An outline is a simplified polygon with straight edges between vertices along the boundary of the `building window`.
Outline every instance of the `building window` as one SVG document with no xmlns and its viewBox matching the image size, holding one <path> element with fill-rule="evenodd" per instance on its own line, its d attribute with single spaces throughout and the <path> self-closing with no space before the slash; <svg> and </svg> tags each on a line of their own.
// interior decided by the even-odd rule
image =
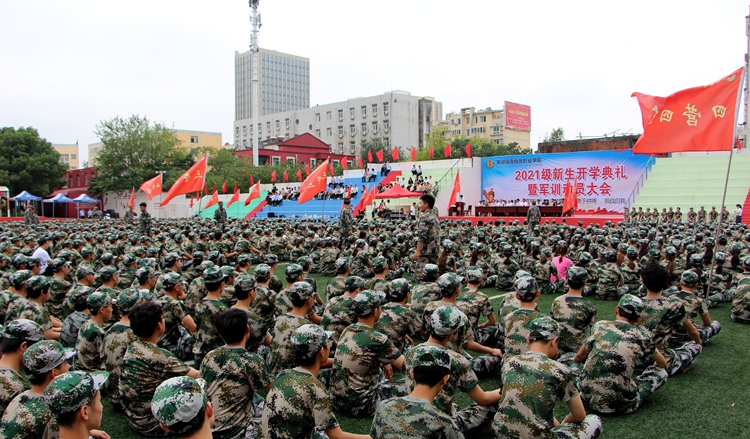
<svg viewBox="0 0 750 439">
<path fill-rule="evenodd" d="M 341 154 L 344 154 L 344 144 L 343 142 L 339 142 L 337 152 Z"/>
<path fill-rule="evenodd" d="M 190 136 L 190 142 L 191 144 L 195 144 L 199 143 L 199 137 L 197 136 Z"/>
<path fill-rule="evenodd" d="M 335 166 L 339 166 L 340 164 L 340 160 L 332 160 L 333 165 Z"/>
<path fill-rule="evenodd" d="M 343 126 L 338 126 L 338 133 L 341 138 L 344 134 L 344 130 Z"/>
<path fill-rule="evenodd" d="M 366 118 L 367 114 L 367 107 L 366 105 L 362 105 L 361 108 L 362 117 L 365 118 Z"/>
<path fill-rule="evenodd" d="M 287 165 L 292 166 L 296 165 L 295 164 L 295 158 L 293 157 L 289 157 L 286 159 Z"/>
<path fill-rule="evenodd" d="M 389 148 L 390 146 L 390 139 L 388 137 L 384 137 L 386 138 L 383 138 L 383 143 L 384 147 Z"/>
<path fill-rule="evenodd" d="M 290 120 L 291 119 L 287 118 L 285 120 L 285 128 L 288 129 L 289 129 L 290 125 Z"/>
<path fill-rule="evenodd" d="M 275 126 L 277 131 L 280 131 L 280 120 L 275 120 Z"/>
<path fill-rule="evenodd" d="M 316 129 L 315 131 L 316 133 L 316 137 L 320 138 L 321 131 L 320 129 Z"/>
<path fill-rule="evenodd" d="M 352 136 L 356 134 L 356 126 L 353 124 L 351 124 L 350 127 L 350 135 L 352 135 Z"/>
<path fill-rule="evenodd" d="M 69 177 L 68 187 L 73 187 L 73 178 L 74 177 L 70 176 Z"/>
<path fill-rule="evenodd" d="M 310 158 L 310 164 L 311 168 L 314 168 L 316 166 L 317 162 L 315 158 Z"/>
<path fill-rule="evenodd" d="M 377 116 L 378 106 L 378 105 L 379 104 L 376 103 L 372 104 L 372 112 L 373 116 Z"/>
<path fill-rule="evenodd" d="M 332 118 L 332 113 L 331 111 L 327 111 L 326 116 L 326 120 L 331 120 Z"/>
<path fill-rule="evenodd" d="M 242 130 L 243 132 L 243 136 L 246 136 L 247 134 L 247 126 L 243 125 Z M 236 131 L 236 135 L 238 138 L 239 134 L 239 126 L 237 126 L 235 130 Z"/>
<path fill-rule="evenodd" d="M 70 156 L 71 160 L 76 160 L 76 154 L 71 154 Z"/>
<path fill-rule="evenodd" d="M 247 149 L 248 147 L 247 140 L 243 139 L 242 143 L 243 147 L 243 149 Z"/>
<path fill-rule="evenodd" d="M 320 113 L 316 113 L 315 115 L 316 121 L 320 122 L 321 121 L 321 117 Z"/>
<path fill-rule="evenodd" d="M 338 112 L 338 117 L 339 121 L 343 121 L 343 109 L 339 109 Z"/>
<path fill-rule="evenodd" d="M 367 132 L 367 123 L 365 122 L 361 124 L 361 130 L 362 134 L 366 134 Z"/>
<path fill-rule="evenodd" d="M 353 166 L 353 162 L 349 160 L 346 160 L 347 166 L 348 168 Z"/>
<path fill-rule="evenodd" d="M 326 133 L 327 131 L 327 136 L 330 137 L 332 136 L 332 127 L 328 127 Z"/>
<path fill-rule="evenodd" d="M 466 119 L 465 123 L 468 124 L 470 123 L 470 117 L 466 117 Z"/>
<path fill-rule="evenodd" d="M 493 135 L 499 135 L 500 133 L 500 126 L 496 125 L 494 126 L 493 127 Z"/>
<path fill-rule="evenodd" d="M 479 116 L 479 122 L 486 122 L 486 116 L 482 115 L 484 116 Z"/>
<path fill-rule="evenodd" d="M 356 107 L 350 107 L 350 118 L 353 119 L 354 119 L 356 115 L 355 108 Z"/>
<path fill-rule="evenodd" d="M 59 158 L 59 162 L 63 163 L 67 163 L 69 159 L 67 154 L 60 154 Z"/>
<path fill-rule="evenodd" d="M 267 131 L 270 132 L 271 130 L 271 122 L 269 121 L 267 121 L 266 124 Z"/>
<path fill-rule="evenodd" d="M 372 131 L 373 133 L 377 133 L 378 131 L 378 122 L 376 121 L 374 122 L 372 122 Z"/>
<path fill-rule="evenodd" d="M 383 126 L 384 132 L 388 132 L 390 128 L 389 120 L 384 120 L 383 122 Z"/>
<path fill-rule="evenodd" d="M 350 141 L 349 146 L 349 152 L 350 154 L 354 154 L 355 152 L 356 145 L 354 141 Z"/>
<path fill-rule="evenodd" d="M 76 174 L 76 187 L 79 187 L 80 185 L 80 174 Z"/>
<path fill-rule="evenodd" d="M 272 163 L 275 167 L 276 166 L 280 164 L 280 158 L 279 156 L 276 156 L 272 157 Z"/>
<path fill-rule="evenodd" d="M 262 123 L 258 123 L 257 129 L 259 133 L 259 135 L 262 131 Z M 269 125 L 269 129 L 270 131 L 270 127 Z M 252 128 L 251 131 L 252 133 Z"/>
<path fill-rule="evenodd" d="M 383 111 L 386 116 L 389 112 L 389 102 L 385 101 L 387 102 L 383 102 Z"/>
<path fill-rule="evenodd" d="M 84 174 L 83 177 L 83 184 L 85 187 L 88 183 L 88 174 Z"/>
</svg>

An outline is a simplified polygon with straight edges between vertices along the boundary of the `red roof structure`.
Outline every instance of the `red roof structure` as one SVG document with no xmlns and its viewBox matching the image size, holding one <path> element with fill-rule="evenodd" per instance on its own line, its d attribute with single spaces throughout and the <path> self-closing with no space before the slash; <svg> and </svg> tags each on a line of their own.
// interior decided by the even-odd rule
<svg viewBox="0 0 750 439">
<path fill-rule="evenodd" d="M 330 157 L 332 162 L 341 162 L 346 160 L 349 166 L 354 166 L 355 155 L 332 154 L 330 146 L 326 143 L 308 132 L 294 137 L 277 144 L 269 144 L 259 148 L 258 153 L 258 165 L 273 164 L 275 159 L 281 164 L 287 162 L 290 158 L 297 164 L 305 163 L 318 164 Z M 252 159 L 252 148 L 234 151 L 238 157 Z"/>
</svg>

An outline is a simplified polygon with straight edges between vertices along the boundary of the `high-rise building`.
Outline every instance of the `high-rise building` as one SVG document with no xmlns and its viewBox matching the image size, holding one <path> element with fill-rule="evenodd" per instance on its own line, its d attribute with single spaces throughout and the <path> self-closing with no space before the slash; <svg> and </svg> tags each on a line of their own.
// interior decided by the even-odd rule
<svg viewBox="0 0 750 439">
<path fill-rule="evenodd" d="M 310 59 L 302 57 L 260 48 L 258 54 L 259 66 L 258 77 L 260 85 L 259 97 L 260 109 L 259 116 L 286 111 L 310 108 Z M 235 51 L 235 120 L 248 119 L 252 117 L 252 51 L 241 53 Z"/>
<path fill-rule="evenodd" d="M 70 170 L 79 169 L 79 146 L 76 142 L 76 144 L 52 144 L 53 148 L 60 154 L 59 162 L 68 164 Z"/>
</svg>

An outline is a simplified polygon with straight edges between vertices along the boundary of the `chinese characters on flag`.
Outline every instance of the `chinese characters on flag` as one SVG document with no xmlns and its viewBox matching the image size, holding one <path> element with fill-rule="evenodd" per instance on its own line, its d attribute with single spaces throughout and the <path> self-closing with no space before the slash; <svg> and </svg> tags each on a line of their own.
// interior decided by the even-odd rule
<svg viewBox="0 0 750 439">
<path fill-rule="evenodd" d="M 176 196 L 198 191 L 204 187 L 207 166 L 208 154 L 206 154 L 203 158 L 196 163 L 181 176 L 176 181 L 169 190 L 165 198 L 161 201 L 161 206 L 165 206 L 170 200 Z"/>
<path fill-rule="evenodd" d="M 636 92 L 631 95 L 637 98 L 641 110 L 644 132 L 634 147 L 634 153 L 655 154 L 688 151 L 728 151 L 732 149 L 736 117 L 737 102 L 743 83 L 743 67 L 710 85 L 681 90 L 667 97 L 651 96 Z"/>
<path fill-rule="evenodd" d="M 246 206 L 250 204 L 251 200 L 258 198 L 260 198 L 260 181 L 259 181 L 250 187 L 249 194 L 244 204 Z"/>
<path fill-rule="evenodd" d="M 160 174 L 155 177 L 145 182 L 140 186 L 140 190 L 146 193 L 150 202 L 153 197 L 162 193 L 162 174 Z"/>
<path fill-rule="evenodd" d="M 317 167 L 305 180 L 300 187 L 300 194 L 298 198 L 299 205 L 308 201 L 320 192 L 324 191 L 327 185 L 327 176 L 329 161 L 325 160 L 322 164 Z"/>
</svg>

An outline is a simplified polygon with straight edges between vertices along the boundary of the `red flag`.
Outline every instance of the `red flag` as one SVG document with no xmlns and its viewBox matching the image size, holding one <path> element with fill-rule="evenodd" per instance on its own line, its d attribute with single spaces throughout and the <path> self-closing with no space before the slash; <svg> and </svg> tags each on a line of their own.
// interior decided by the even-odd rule
<svg viewBox="0 0 750 439">
<path fill-rule="evenodd" d="M 288 175 L 287 170 L 284 170 L 283 177 L 283 181 L 286 182 L 288 181 Z"/>
<path fill-rule="evenodd" d="M 169 190 L 166 196 L 161 203 L 161 207 L 165 205 L 176 196 L 197 191 L 204 187 L 207 167 L 208 153 L 203 158 L 196 163 L 187 171 L 181 176 L 176 181 Z"/>
<path fill-rule="evenodd" d="M 736 140 L 737 145 L 737 149 L 740 150 L 742 149 L 742 146 L 739 135 Z"/>
<path fill-rule="evenodd" d="M 414 146 L 411 150 L 411 157 L 412 161 L 416 161 L 416 158 L 417 152 L 415 147 Z"/>
<path fill-rule="evenodd" d="M 149 201 L 151 201 L 153 197 L 162 193 L 162 174 L 160 174 L 155 177 L 145 182 L 141 185 L 139 189 L 147 194 Z"/>
<path fill-rule="evenodd" d="M 225 195 L 227 191 L 227 186 L 226 182 L 227 181 L 223 182 L 222 187 L 221 185 L 222 191 Z"/>
<path fill-rule="evenodd" d="M 194 204 L 195 197 L 194 199 L 194 197 L 190 197 L 190 206 L 188 207 L 193 208 Z"/>
<path fill-rule="evenodd" d="M 272 171 L 271 176 L 271 182 L 275 182 L 276 180 L 276 171 L 274 171 L 276 170 Z"/>
<path fill-rule="evenodd" d="M 429 155 L 429 158 L 433 158 L 434 156 L 434 145 L 430 145 Z"/>
<path fill-rule="evenodd" d="M 298 169 L 296 173 L 297 177 L 298 177 L 298 181 L 302 182 L 301 181 L 303 180 L 302 173 L 301 169 Z"/>
<path fill-rule="evenodd" d="M 208 202 L 204 207 L 204 209 L 206 209 L 218 203 L 219 200 L 217 191 L 214 191 Z"/>
<path fill-rule="evenodd" d="M 394 161 L 398 161 L 399 159 L 399 151 L 398 147 L 394 147 L 391 153 L 391 155 Z"/>
<path fill-rule="evenodd" d="M 214 182 L 212 189 L 213 192 L 217 192 L 216 184 Z"/>
<path fill-rule="evenodd" d="M 131 196 L 129 201 L 126 207 L 134 207 L 135 203 L 135 200 L 134 187 L 131 192 Z"/>
<path fill-rule="evenodd" d="M 347 189 L 345 196 L 345 198 L 351 198 L 351 186 L 348 186 Z"/>
<path fill-rule="evenodd" d="M 710 85 L 681 90 L 667 97 L 650 96 L 636 92 L 631 95 L 637 99 L 641 109 L 644 132 L 634 146 L 634 153 L 654 154 L 687 151 L 716 151 L 731 150 L 736 118 L 736 106 L 743 83 L 742 78 L 743 69 L 741 68 L 731 74 Z"/>
<path fill-rule="evenodd" d="M 471 152 L 471 146 L 470 142 L 467 144 L 465 148 L 466 153 L 468 158 L 470 158 L 472 157 Z"/>
<path fill-rule="evenodd" d="M 372 163 L 374 160 L 373 161 L 372 151 L 370 150 L 368 150 L 368 163 Z"/>
<path fill-rule="evenodd" d="M 330 163 L 329 166 L 330 175 L 333 176 L 335 173 L 334 168 L 332 163 Z"/>
<path fill-rule="evenodd" d="M 326 160 L 311 173 L 311 175 L 307 177 L 301 186 L 298 201 L 301 204 L 311 199 L 319 193 L 325 190 L 327 183 L 327 174 L 329 162 Z"/>
<path fill-rule="evenodd" d="M 449 201 L 448 209 L 450 210 L 450 207 L 456 204 L 457 197 L 461 190 L 460 179 L 460 174 L 461 173 L 457 172 L 452 192 Z"/>
<path fill-rule="evenodd" d="M 228 209 L 233 203 L 238 202 L 239 202 L 239 198 L 240 192 L 238 186 L 236 182 L 233 195 L 229 201 L 226 206 Z"/>
<path fill-rule="evenodd" d="M 365 189 L 363 191 L 362 196 L 360 200 L 355 209 L 355 211 L 359 211 L 364 210 L 364 207 L 362 207 L 365 203 L 368 197 L 368 191 L 369 187 L 365 185 Z"/>
<path fill-rule="evenodd" d="M 563 213 L 567 212 L 573 208 L 573 198 L 574 190 L 569 180 L 568 180 L 566 184 L 564 192 L 563 209 Z"/>
<path fill-rule="evenodd" d="M 447 158 L 451 157 L 451 145 L 449 142 L 444 149 L 444 156 Z"/>
<path fill-rule="evenodd" d="M 347 170 L 348 168 L 347 160 L 345 158 L 339 163 L 341 163 L 342 169 Z"/>
<path fill-rule="evenodd" d="M 383 161 L 383 151 L 381 148 L 376 154 L 376 158 L 377 156 L 378 161 L 382 163 Z"/>
<path fill-rule="evenodd" d="M 363 161 L 362 157 L 360 155 L 359 160 L 359 166 L 360 168 L 364 168 Z"/>
<path fill-rule="evenodd" d="M 258 198 L 260 198 L 260 191 L 259 184 L 260 186 L 260 181 L 255 184 L 249 189 L 249 194 L 244 204 L 246 206 L 250 204 L 251 200 Z"/>
<path fill-rule="evenodd" d="M 254 183 L 253 175 L 250 175 L 250 178 L 249 183 L 251 187 L 252 185 L 253 187 Z"/>
<path fill-rule="evenodd" d="M 310 174 L 310 165 L 311 164 L 307 163 L 305 168 L 305 172 L 308 177 Z"/>
</svg>

